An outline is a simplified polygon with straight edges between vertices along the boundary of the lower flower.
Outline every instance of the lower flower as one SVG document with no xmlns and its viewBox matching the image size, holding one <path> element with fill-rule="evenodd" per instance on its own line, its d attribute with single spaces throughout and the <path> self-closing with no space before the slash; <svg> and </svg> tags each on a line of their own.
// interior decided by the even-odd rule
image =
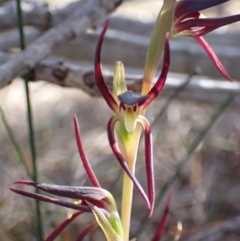
<svg viewBox="0 0 240 241">
<path fill-rule="evenodd" d="M 115 201 L 111 193 L 101 187 L 84 153 L 79 131 L 79 128 L 76 116 L 74 118 L 74 124 L 78 150 L 87 174 L 91 181 L 94 187 L 65 186 L 41 183 L 25 180 L 16 181 L 14 185 L 30 186 L 56 196 L 76 200 L 74 201 L 66 201 L 59 198 L 51 197 L 44 195 L 14 188 L 10 188 L 10 190 L 18 194 L 38 200 L 51 203 L 78 211 L 73 214 L 72 217 L 66 219 L 50 234 L 46 241 L 53 241 L 61 231 L 72 221 L 78 216 L 83 213 L 93 213 L 96 221 L 89 225 L 79 236 L 77 240 L 78 241 L 82 240 L 86 234 L 98 226 L 100 226 L 104 233 L 108 241 L 119 241 L 123 240 L 123 232 L 122 225 Z"/>
</svg>

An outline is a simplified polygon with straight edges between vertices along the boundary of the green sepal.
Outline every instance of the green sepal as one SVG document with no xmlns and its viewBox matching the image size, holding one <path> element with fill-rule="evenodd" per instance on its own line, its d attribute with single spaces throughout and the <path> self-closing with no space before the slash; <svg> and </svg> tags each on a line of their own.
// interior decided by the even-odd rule
<svg viewBox="0 0 240 241">
<path fill-rule="evenodd" d="M 149 90 L 159 63 L 163 54 L 166 37 L 166 33 L 168 32 L 171 37 L 172 30 L 174 26 L 174 13 L 176 2 L 176 0 L 165 0 L 157 19 L 152 35 L 148 49 L 145 65 L 144 74 L 144 82 L 146 82 L 143 87 L 142 94 L 146 94 Z"/>
<path fill-rule="evenodd" d="M 119 61 L 118 60 L 115 64 L 114 70 L 113 87 L 113 95 L 118 104 L 119 102 L 117 96 L 127 91 L 127 88 L 125 78 L 125 72 L 123 63 Z"/>
<path fill-rule="evenodd" d="M 108 241 L 123 241 L 123 237 L 120 236 L 114 229 L 108 219 L 99 208 L 95 206 L 88 202 L 87 203 L 88 205 L 91 209 L 94 215 L 97 222 L 101 228 L 104 233 L 107 240 Z M 115 224 L 117 223 L 112 221 L 114 220 L 111 221 Z M 113 226 L 116 227 L 115 225 Z"/>
<path fill-rule="evenodd" d="M 124 237 L 124 236 L 121 220 L 118 212 L 117 211 L 113 211 L 115 212 L 110 213 L 110 217 L 108 219 L 112 227 L 116 232 L 116 233 L 122 237 Z"/>
<path fill-rule="evenodd" d="M 135 130 L 137 122 L 138 115 L 138 111 L 134 111 L 133 112 L 132 107 L 126 107 L 126 110 L 124 112 L 124 122 L 125 128 L 128 133 L 132 133 Z"/>
</svg>

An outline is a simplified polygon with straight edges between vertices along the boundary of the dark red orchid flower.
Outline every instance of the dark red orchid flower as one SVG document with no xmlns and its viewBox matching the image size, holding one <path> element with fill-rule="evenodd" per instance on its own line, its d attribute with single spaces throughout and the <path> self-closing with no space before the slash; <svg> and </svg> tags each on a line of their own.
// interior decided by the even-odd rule
<svg viewBox="0 0 240 241">
<path fill-rule="evenodd" d="M 14 188 L 10 188 L 10 190 L 18 194 L 45 202 L 51 203 L 78 211 L 74 213 L 71 217 L 63 221 L 49 236 L 46 241 L 53 241 L 61 231 L 78 216 L 84 213 L 89 212 L 93 213 L 96 218 L 96 221 L 87 226 L 81 233 L 77 239 L 79 241 L 83 239 L 85 235 L 99 225 L 102 229 L 107 237 L 108 235 L 122 241 L 121 237 L 123 233 L 120 219 L 115 201 L 112 195 L 106 190 L 100 187 L 100 185 L 84 153 L 79 131 L 77 118 L 75 115 L 74 120 L 75 133 L 77 144 L 80 156 L 87 174 L 94 186 L 95 187 L 64 186 L 33 182 L 34 181 L 21 180 L 13 183 L 19 185 L 30 186 L 59 197 L 69 198 L 72 201 L 67 201 L 56 198 L 36 193 L 29 192 Z"/>
<path fill-rule="evenodd" d="M 145 95 L 140 96 L 133 92 L 127 89 L 125 81 L 124 67 L 121 62 L 117 62 L 115 66 L 113 86 L 113 93 L 110 92 L 103 79 L 100 56 L 103 41 L 109 22 L 107 21 L 100 36 L 96 51 L 95 62 L 95 78 L 98 88 L 108 105 L 115 114 L 110 119 L 108 123 L 108 134 L 109 142 L 113 152 L 115 155 L 121 166 L 130 178 L 141 195 L 144 199 L 151 214 L 154 206 L 155 194 L 153 165 L 152 152 L 152 142 L 150 125 L 143 113 L 152 101 L 154 100 L 164 87 L 170 63 L 169 44 L 168 42 L 169 34 L 166 34 L 164 60 L 161 74 L 156 82 L 149 92 Z M 127 160 L 124 159 L 119 146 L 115 139 L 114 133 L 116 124 L 121 122 L 126 132 L 132 134 L 135 130 L 138 123 L 142 125 L 145 135 L 145 155 L 146 171 L 148 186 L 148 195 L 146 195 L 143 189 L 129 168 Z"/>
<path fill-rule="evenodd" d="M 236 15 L 218 18 L 206 18 L 200 11 L 204 10 L 208 8 L 216 6 L 229 1 L 230 0 L 181 0 L 174 3 L 176 4 L 171 7 L 175 7 L 174 21 L 174 25 L 172 33 L 172 37 L 179 36 L 190 36 L 195 38 L 196 40 L 203 48 L 209 56 L 215 65 L 221 73 L 226 79 L 231 80 L 229 75 L 212 49 L 202 36 L 218 28 L 235 22 L 240 21 L 240 14 L 236 14 Z M 168 2 L 169 0 L 164 1 Z"/>
</svg>

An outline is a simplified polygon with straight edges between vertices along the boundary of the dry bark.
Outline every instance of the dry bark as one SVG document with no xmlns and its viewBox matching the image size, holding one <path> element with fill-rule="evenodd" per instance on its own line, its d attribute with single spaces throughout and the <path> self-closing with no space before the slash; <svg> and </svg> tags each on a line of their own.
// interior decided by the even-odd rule
<svg viewBox="0 0 240 241">
<path fill-rule="evenodd" d="M 122 2 L 118 0 L 84 0 L 80 2 L 84 3 L 81 8 L 75 10 L 71 16 L 67 19 L 55 27 L 52 28 L 45 33 L 35 41 L 25 50 L 14 58 L 10 60 L 1 66 L 0 67 L 0 88 L 6 85 L 12 80 L 18 76 L 24 73 L 28 70 L 33 68 L 38 62 L 49 55 L 57 48 L 62 44 L 70 40 L 79 35 L 89 27 L 96 26 L 105 19 L 107 15 L 117 7 Z"/>
<path fill-rule="evenodd" d="M 22 11 L 23 21 L 24 25 L 32 25 L 37 27 L 46 29 L 55 25 L 59 23 L 67 18 L 72 14 L 73 14 L 75 10 L 84 7 L 85 1 L 78 0 L 71 3 L 63 7 L 54 6 L 50 6 L 44 2 L 38 1 L 22 1 Z M 0 29 L 7 28 L 17 28 L 17 24 L 16 1 L 11 1 L 4 4 L 0 7 Z"/>
</svg>

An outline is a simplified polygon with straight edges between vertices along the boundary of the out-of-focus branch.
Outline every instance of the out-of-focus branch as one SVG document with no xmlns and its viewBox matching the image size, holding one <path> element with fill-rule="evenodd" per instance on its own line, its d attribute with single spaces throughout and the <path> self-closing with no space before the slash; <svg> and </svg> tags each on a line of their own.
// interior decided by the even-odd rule
<svg viewBox="0 0 240 241">
<path fill-rule="evenodd" d="M 45 29 L 53 26 L 59 23 L 70 16 L 75 10 L 81 8 L 83 4 L 83 1 L 79 0 L 70 3 L 65 6 L 61 7 L 47 4 L 42 1 L 27 1 L 22 1 L 22 6 L 24 25 L 31 25 L 36 27 Z M 138 21 L 133 20 L 120 17 L 113 17 L 111 21 L 111 26 L 115 29 L 128 32 L 132 32 L 138 34 L 150 35 L 154 26 L 153 23 L 144 24 Z M 15 1 L 11 0 L 0 6 L 0 29 L 7 28 L 17 28 L 16 13 L 16 5 Z M 0 3 L 7 1 L 5 0 L 0 0 Z"/>
<path fill-rule="evenodd" d="M 60 24 L 53 28 L 49 30 L 28 47 L 22 52 L 14 58 L 10 60 L 1 66 L 0 67 L 0 88 L 4 86 L 9 83 L 12 79 L 25 73 L 28 69 L 32 69 L 38 62 L 52 53 L 54 49 L 55 49 L 67 41 L 77 36 L 89 27 L 94 26 L 98 24 L 106 18 L 107 14 L 114 10 L 122 1 L 120 0 L 82 0 L 83 4 L 81 8 L 74 11 L 72 15 L 67 19 Z"/>
<path fill-rule="evenodd" d="M 32 81 L 39 81 L 43 80 L 49 83 L 52 83 L 64 87 L 68 87 L 80 89 L 92 96 L 101 96 L 95 83 L 93 67 L 92 64 L 85 62 L 80 62 L 66 61 L 60 58 L 50 58 L 41 61 L 34 67 L 30 73 L 30 77 Z M 189 84 L 184 89 L 178 97 L 182 99 L 199 101 L 204 102 L 217 103 L 230 93 L 235 93 L 236 96 L 234 100 L 234 104 L 240 105 L 240 83 L 236 82 L 230 83 L 226 81 L 215 80 L 211 80 L 206 77 L 200 76 L 194 76 Z M 169 73 L 166 85 L 161 95 L 169 96 L 178 88 L 184 85 L 186 79 L 186 75 Z M 126 78 L 128 89 L 138 92 L 141 92 L 142 80 L 141 75 L 142 73 L 140 69 L 127 69 L 127 73 Z M 104 69 L 103 72 L 105 82 L 109 89 L 112 89 L 113 75 L 111 71 Z M 14 57 L 14 55 L 12 55 L 0 52 L 0 64 Z"/>
<path fill-rule="evenodd" d="M 20 48 L 19 43 L 19 31 L 18 29 L 14 29 L 0 34 L 0 50 L 2 51 L 6 51 L 13 47 L 16 48 L 14 47 Z M 25 28 L 24 26 L 24 31 L 25 41 L 27 45 L 29 44 L 38 38 L 43 32 L 36 28 L 28 26 L 26 26 Z"/>
<path fill-rule="evenodd" d="M 149 44 L 149 37 L 118 31 L 109 28 L 105 36 L 102 52 L 102 63 L 107 64 L 112 64 L 119 60 L 123 62 L 125 66 L 137 68 L 142 68 L 144 67 L 148 44 Z M 170 42 L 171 56 L 171 61 L 170 70 L 179 73 L 190 73 L 195 66 L 199 66 L 204 73 L 204 75 L 215 78 L 221 78 L 221 75 L 199 44 L 193 39 L 189 39 L 183 42 L 181 38 L 176 38 Z M 93 61 L 95 53 L 95 48 L 99 35 L 99 31 L 89 31 L 88 33 L 81 36 L 73 41 L 68 43 L 58 50 L 56 54 L 69 58 L 77 60 Z M 232 78 L 238 80 L 240 79 L 240 70 L 239 65 L 240 57 L 240 46 L 222 44 L 218 45 L 216 40 L 216 44 L 212 46 L 215 52 L 220 59 Z M 223 38 L 216 34 L 214 38 Z M 82 48 L 79 46 L 85 46 Z"/>
<path fill-rule="evenodd" d="M 75 10 L 84 7 L 85 1 L 78 0 L 71 3 L 63 7 L 51 6 L 43 2 L 37 1 L 23 1 L 22 4 L 23 17 L 24 25 L 32 25 L 41 28 L 48 28 L 53 26 L 59 23 L 69 17 Z M 4 4 L 0 7 L 0 28 L 17 28 L 17 17 L 15 9 L 16 9 L 16 1 L 11 1 Z"/>
<path fill-rule="evenodd" d="M 2 4 L 9 1 L 11 0 L 0 0 L 0 4 Z"/>
<path fill-rule="evenodd" d="M 0 64 L 2 64 L 6 62 L 15 56 L 15 55 L 8 54 L 3 52 L 0 52 Z"/>
<path fill-rule="evenodd" d="M 40 62 L 35 68 L 32 76 L 34 80 L 42 80 L 66 87 L 80 88 L 92 96 L 99 96 L 100 94 L 95 83 L 94 73 L 90 64 L 71 63 L 58 59 L 49 59 Z M 226 81 L 220 81 L 218 80 L 214 81 L 202 76 L 195 76 L 178 97 L 185 99 L 189 99 L 207 102 L 217 103 L 230 93 L 234 93 L 239 96 L 235 97 L 234 103 L 240 105 L 240 83 L 230 83 Z M 166 85 L 162 94 L 165 95 L 171 95 L 174 90 L 185 84 L 186 75 L 176 74 L 171 74 L 170 72 Z M 128 88 L 136 92 L 141 92 L 142 80 L 139 70 L 129 70 L 130 75 L 126 75 L 126 79 Z M 109 89 L 112 89 L 113 77 L 112 72 L 107 70 L 103 71 L 105 82 Z"/>
<path fill-rule="evenodd" d="M 115 61 L 120 60 L 124 63 L 126 67 L 143 68 L 149 38 L 122 32 L 109 29 L 106 35 L 102 52 L 102 63 L 111 65 L 115 63 Z M 189 73 L 195 66 L 199 66 L 202 70 L 204 74 L 212 78 L 219 78 L 220 74 L 213 65 L 204 52 L 196 42 L 189 42 L 185 43 L 182 41 L 175 41 L 170 42 L 171 50 L 171 71 L 179 73 Z M 93 62 L 96 44 L 99 37 L 99 31 L 89 31 L 83 34 L 72 42 L 65 43 L 55 54 L 56 54 L 62 57 L 79 61 L 84 61 Z M 233 79 L 239 80 L 240 78 L 239 58 L 240 54 L 240 47 L 225 46 L 224 47 L 220 45 L 215 48 L 217 54 L 227 69 Z M 40 34 L 40 31 L 30 28 L 29 31 L 26 31 L 29 41 L 32 39 L 30 32 L 32 32 L 36 35 Z M 1 44 L 1 35 L 0 38 L 0 48 L 11 44 L 11 39 L 5 43 Z M 2 63 L 6 60 L 6 56 L 0 56 L 0 63 Z M 1 78 L 4 73 L 0 71 L 0 88 L 1 86 Z M 33 55 L 31 57 L 29 54 L 29 61 L 37 57 Z M 7 76 L 9 83 L 12 79 Z M 18 60 L 21 65 L 21 60 L 18 56 Z M 16 44 L 17 42 L 17 36 L 15 36 Z M 12 43 L 14 42 L 14 38 L 12 38 Z M 52 49 L 55 47 L 52 44 Z"/>
</svg>

